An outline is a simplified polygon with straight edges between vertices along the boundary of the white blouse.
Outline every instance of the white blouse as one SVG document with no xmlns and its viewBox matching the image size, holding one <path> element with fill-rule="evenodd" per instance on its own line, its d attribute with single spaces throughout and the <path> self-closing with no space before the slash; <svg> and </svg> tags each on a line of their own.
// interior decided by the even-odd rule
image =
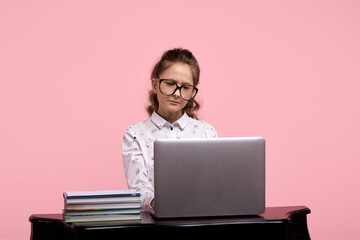
<svg viewBox="0 0 360 240">
<path fill-rule="evenodd" d="M 129 189 L 134 189 L 141 193 L 141 204 L 144 211 L 151 210 L 150 204 L 154 197 L 154 185 L 153 181 L 154 171 L 154 152 L 153 147 L 155 139 L 169 139 L 192 138 L 213 138 L 217 137 L 217 132 L 211 125 L 204 121 L 192 119 L 185 112 L 182 117 L 172 124 L 168 122 L 155 112 L 154 112 L 150 118 L 144 121 L 132 125 L 125 131 L 122 146 L 122 150 L 124 170 Z"/>
</svg>

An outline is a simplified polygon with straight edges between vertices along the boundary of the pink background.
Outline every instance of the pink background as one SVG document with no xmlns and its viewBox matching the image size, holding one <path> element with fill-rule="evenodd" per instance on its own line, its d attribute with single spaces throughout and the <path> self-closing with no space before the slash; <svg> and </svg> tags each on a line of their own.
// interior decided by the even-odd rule
<svg viewBox="0 0 360 240">
<path fill-rule="evenodd" d="M 190 48 L 198 59 L 202 69 L 199 99 L 203 104 L 200 116 L 214 126 L 221 137 L 238 136 L 264 136 L 267 141 L 267 206 L 304 205 L 313 210 L 308 219 L 310 233 L 313 239 L 360 239 L 358 223 L 360 148 L 359 68 L 360 58 L 360 2 L 355 0 L 339 1 L 179 1 L 23 1 L 2 1 L 0 3 L 0 172 L 1 205 L 0 239 L 28 239 L 30 234 L 29 216 L 34 213 L 61 213 L 63 206 L 62 191 L 78 190 L 122 189 L 127 187 L 122 170 L 121 145 L 123 132 L 131 124 L 148 118 L 145 111 L 150 72 L 155 61 L 165 49 L 176 47 Z"/>
</svg>

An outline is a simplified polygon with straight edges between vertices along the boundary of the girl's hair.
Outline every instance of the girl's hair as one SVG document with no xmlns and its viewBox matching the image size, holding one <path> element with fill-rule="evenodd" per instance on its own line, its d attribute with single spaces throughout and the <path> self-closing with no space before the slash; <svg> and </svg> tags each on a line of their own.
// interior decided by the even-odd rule
<svg viewBox="0 0 360 240">
<path fill-rule="evenodd" d="M 155 79 L 159 79 L 160 74 L 170 67 L 173 63 L 184 63 L 189 65 L 191 69 L 192 73 L 193 80 L 193 84 L 196 88 L 199 83 L 200 69 L 197 61 L 194 56 L 189 50 L 180 48 L 174 48 L 163 53 L 161 58 L 155 65 L 152 72 L 151 76 L 151 80 Z M 200 104 L 194 99 L 190 100 L 192 101 L 188 101 L 187 105 L 183 108 L 183 112 L 186 112 L 188 116 L 193 118 L 198 119 L 197 112 L 200 108 Z M 156 94 L 150 89 L 149 96 L 149 100 L 150 104 L 147 108 L 147 111 L 150 116 L 153 112 L 158 110 L 159 104 Z"/>
</svg>

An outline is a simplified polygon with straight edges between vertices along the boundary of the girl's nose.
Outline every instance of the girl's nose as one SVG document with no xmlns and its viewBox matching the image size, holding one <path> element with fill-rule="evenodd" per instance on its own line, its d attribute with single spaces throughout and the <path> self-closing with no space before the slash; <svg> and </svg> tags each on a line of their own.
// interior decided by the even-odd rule
<svg viewBox="0 0 360 240">
<path fill-rule="evenodd" d="M 180 90 L 182 89 L 178 88 L 179 89 L 175 89 L 177 90 L 172 94 L 178 97 L 180 97 Z"/>
</svg>

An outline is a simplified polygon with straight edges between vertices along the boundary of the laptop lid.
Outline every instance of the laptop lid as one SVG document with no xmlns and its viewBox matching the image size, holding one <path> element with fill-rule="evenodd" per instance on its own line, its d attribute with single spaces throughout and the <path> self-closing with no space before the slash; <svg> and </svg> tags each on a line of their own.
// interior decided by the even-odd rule
<svg viewBox="0 0 360 240">
<path fill-rule="evenodd" d="M 154 173 L 155 207 L 154 216 L 160 218 L 217 216 L 246 215 L 262 214 L 265 210 L 265 140 L 261 137 L 250 137 L 248 138 L 214 138 L 208 139 L 204 138 L 182 139 L 159 139 L 154 142 Z"/>
</svg>

